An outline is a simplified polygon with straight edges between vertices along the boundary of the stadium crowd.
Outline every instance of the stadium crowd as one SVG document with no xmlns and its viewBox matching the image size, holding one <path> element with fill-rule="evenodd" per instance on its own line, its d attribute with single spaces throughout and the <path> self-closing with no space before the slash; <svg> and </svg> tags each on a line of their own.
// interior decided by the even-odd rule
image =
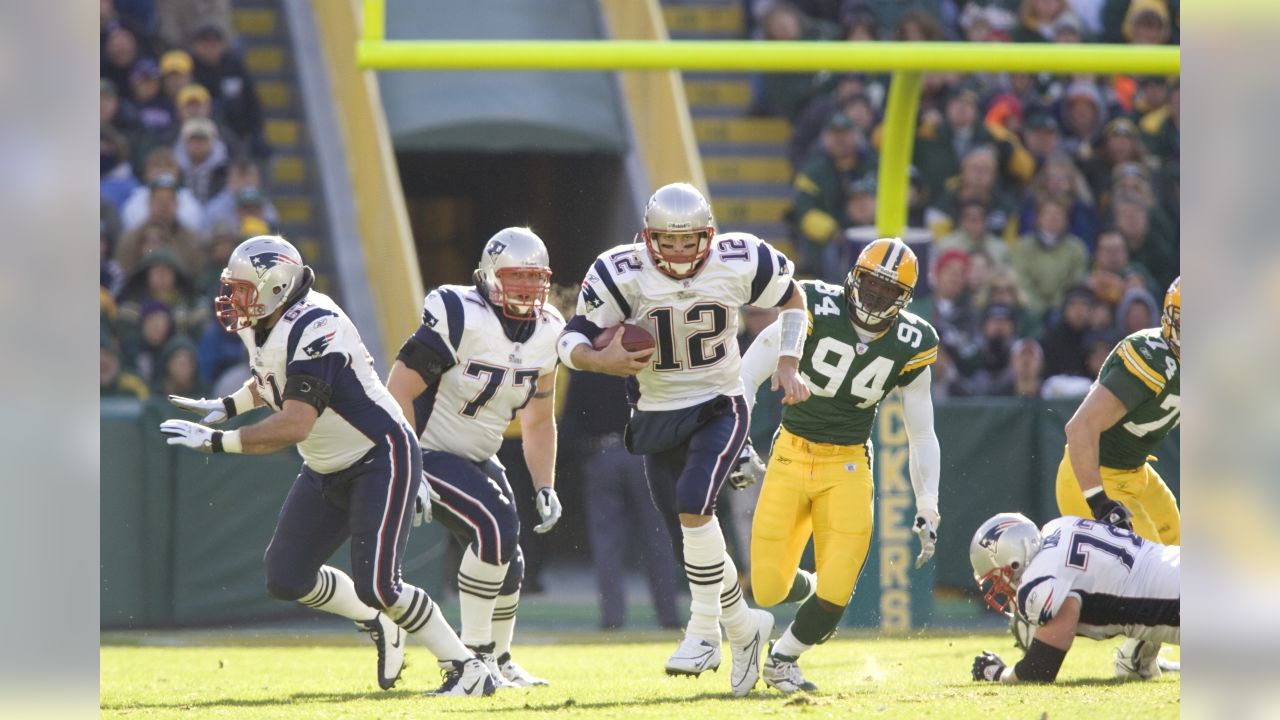
<svg viewBox="0 0 1280 720">
<path fill-rule="evenodd" d="M 231 30 L 230 0 L 182 2 L 167 0 L 102 0 L 100 22 L 100 295 L 101 395 L 138 397 L 171 393 L 195 397 L 222 394 L 249 376 L 240 341 L 212 322 L 212 299 L 218 291 L 218 275 L 231 251 L 246 237 L 272 232 L 278 221 L 276 210 L 262 192 L 262 174 L 270 153 L 263 132 L 263 116 L 253 78 L 244 65 Z"/>
</svg>

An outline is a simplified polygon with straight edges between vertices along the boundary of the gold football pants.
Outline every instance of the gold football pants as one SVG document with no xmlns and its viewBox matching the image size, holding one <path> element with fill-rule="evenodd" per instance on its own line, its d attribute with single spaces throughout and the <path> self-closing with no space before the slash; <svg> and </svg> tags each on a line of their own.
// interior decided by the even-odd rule
<svg viewBox="0 0 1280 720">
<path fill-rule="evenodd" d="M 1180 514 L 1173 494 L 1153 467 L 1147 463 L 1138 468 L 1129 470 L 1100 467 L 1103 489 L 1108 496 L 1120 502 L 1133 513 L 1132 523 L 1136 534 L 1146 539 L 1168 545 L 1180 545 Z M 1056 496 L 1061 514 L 1092 518 L 1092 513 L 1084 497 L 1068 456 L 1065 452 L 1058 470 L 1056 482 Z"/>
<path fill-rule="evenodd" d="M 865 446 L 812 443 L 781 428 L 775 443 L 753 518 L 750 550 L 752 589 L 755 600 L 762 607 L 776 605 L 788 595 L 809 535 L 814 539 L 819 598 L 840 607 L 848 603 L 868 552 L 873 522 L 873 481 L 869 455 Z"/>
</svg>

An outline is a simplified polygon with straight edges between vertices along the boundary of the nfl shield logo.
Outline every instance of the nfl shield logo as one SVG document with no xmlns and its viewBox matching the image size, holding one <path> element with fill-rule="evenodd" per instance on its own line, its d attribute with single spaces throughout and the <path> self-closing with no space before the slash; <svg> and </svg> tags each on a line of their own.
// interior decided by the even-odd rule
<svg viewBox="0 0 1280 720">
<path fill-rule="evenodd" d="M 855 345 L 856 355 L 862 355 L 866 353 L 869 347 L 864 343 L 860 342 Z"/>
</svg>

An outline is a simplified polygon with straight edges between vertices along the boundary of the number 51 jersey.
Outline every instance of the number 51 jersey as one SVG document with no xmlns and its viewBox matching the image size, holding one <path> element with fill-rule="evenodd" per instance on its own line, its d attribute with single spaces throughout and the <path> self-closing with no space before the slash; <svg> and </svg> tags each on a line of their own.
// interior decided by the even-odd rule
<svg viewBox="0 0 1280 720">
<path fill-rule="evenodd" d="M 1049 522 L 1041 530 L 1042 546 L 1024 571 L 1017 593 L 1017 610 L 1034 625 L 1043 625 L 1054 617 L 1068 597 L 1076 596 L 1081 604 L 1077 634 L 1096 639 L 1103 639 L 1122 634 L 1162 642 L 1178 643 L 1180 632 L 1180 547 L 1164 545 L 1142 539 L 1133 533 L 1092 520 L 1066 516 Z"/>
<path fill-rule="evenodd" d="M 425 300 L 423 318 L 432 347 L 452 364 L 415 404 L 415 421 L 420 431 L 420 442 L 422 449 L 442 451 L 480 463 L 497 453 L 508 425 L 534 395 L 540 377 L 554 373 L 559 362 L 555 346 L 566 323 L 558 310 L 546 304 L 528 337 L 519 342 L 509 339 L 497 312 L 473 286 L 444 285 L 431 292 Z"/>
<path fill-rule="evenodd" d="M 739 375 L 741 358 L 738 346 L 739 310 L 744 305 L 771 308 L 787 300 L 795 267 L 787 257 L 759 238 L 745 233 L 727 233 L 714 235 L 709 255 L 700 270 L 690 278 L 675 279 L 656 268 L 643 244 L 620 245 L 600 255 L 584 280 L 575 316 L 567 328 L 593 338 L 603 329 L 630 320 L 650 332 L 658 343 L 649 365 L 637 374 L 640 396 L 636 407 L 644 412 L 687 408 L 721 395 L 735 396 L 744 393 Z"/>
</svg>

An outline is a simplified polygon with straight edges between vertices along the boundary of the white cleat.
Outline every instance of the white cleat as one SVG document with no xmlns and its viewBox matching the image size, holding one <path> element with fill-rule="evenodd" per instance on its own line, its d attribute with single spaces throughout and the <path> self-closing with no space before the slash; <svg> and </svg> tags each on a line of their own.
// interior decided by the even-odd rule
<svg viewBox="0 0 1280 720">
<path fill-rule="evenodd" d="M 427 694 L 431 696 L 485 696 L 493 694 L 496 686 L 488 669 L 479 659 L 473 657 L 464 661 L 439 661 L 438 664 L 443 671 L 444 682 L 439 689 Z"/>
<path fill-rule="evenodd" d="M 811 692 L 818 690 L 815 685 L 804 678 L 796 658 L 774 654 L 771 650 L 774 644 L 770 643 L 769 653 L 765 661 L 763 669 L 763 678 L 767 687 L 775 688 L 785 694 L 789 694 L 802 691 Z"/>
<path fill-rule="evenodd" d="M 740 645 L 730 640 L 732 667 L 730 678 L 732 694 L 738 697 L 746 696 L 754 687 L 760 675 L 760 655 L 769 639 L 774 627 L 775 621 L 771 613 L 762 609 L 750 609 L 755 628 L 755 631 L 745 643 Z"/>
<path fill-rule="evenodd" d="M 380 612 L 373 620 L 354 622 L 361 631 L 369 634 L 377 650 L 378 660 L 377 668 L 378 682 L 381 689 L 386 690 L 392 689 L 400 677 L 405 661 L 404 649 L 405 641 L 405 632 L 386 615 Z"/>
<path fill-rule="evenodd" d="M 1180 673 L 1180 661 L 1171 660 L 1161 657 L 1157 657 L 1157 667 L 1164 673 Z"/>
<path fill-rule="evenodd" d="M 1161 676 L 1161 668 L 1158 657 L 1160 643 L 1130 638 L 1116 651 L 1115 666 L 1115 677 L 1125 679 L 1136 679 L 1147 680 L 1156 679 Z"/>
<path fill-rule="evenodd" d="M 496 690 L 502 690 L 513 689 L 519 686 L 507 680 L 501 670 L 493 654 L 494 644 L 490 643 L 486 645 L 477 647 L 467 646 L 490 673 Z"/>
<path fill-rule="evenodd" d="M 507 682 L 517 687 L 546 686 L 550 683 L 545 679 L 533 676 L 512 659 L 510 653 L 505 653 L 497 658 L 497 665 L 502 676 Z"/>
<path fill-rule="evenodd" d="M 671 657 L 666 661 L 665 670 L 668 675 L 682 675 L 698 677 L 702 672 L 709 670 L 716 671 L 721 663 L 721 651 L 719 641 L 713 644 L 705 640 L 689 636 L 685 636 Z"/>
</svg>

